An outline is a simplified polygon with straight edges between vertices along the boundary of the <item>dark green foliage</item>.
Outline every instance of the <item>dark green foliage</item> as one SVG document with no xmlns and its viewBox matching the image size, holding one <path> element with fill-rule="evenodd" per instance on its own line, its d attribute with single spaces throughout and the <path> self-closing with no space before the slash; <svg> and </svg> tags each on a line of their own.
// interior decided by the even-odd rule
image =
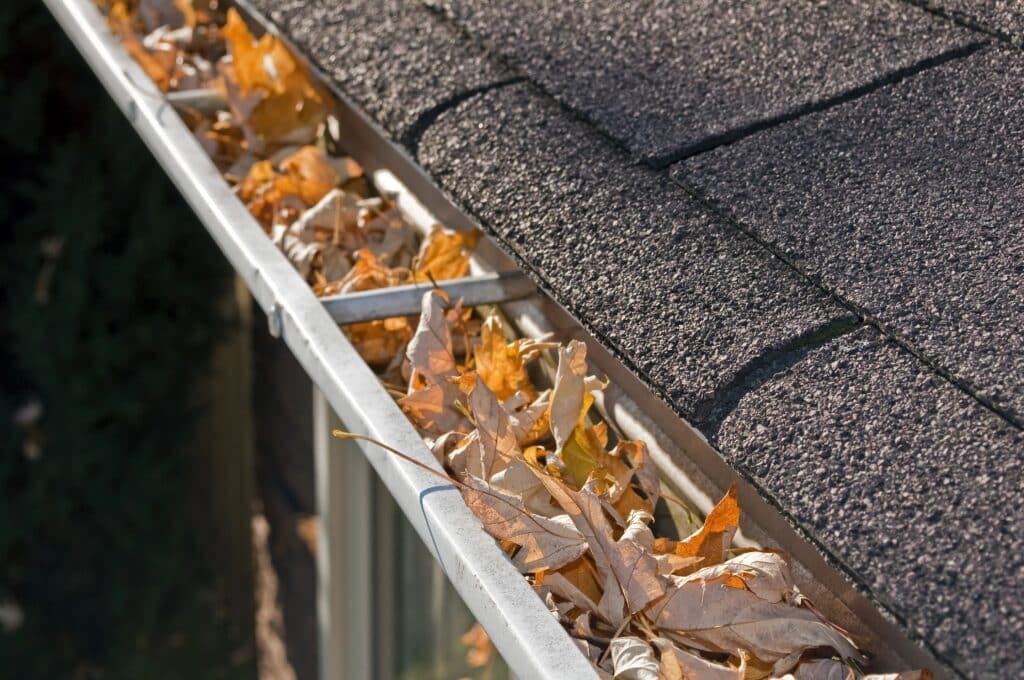
<svg viewBox="0 0 1024 680">
<path fill-rule="evenodd" d="M 0 159 L 0 523 L 0 604 L 13 598 L 25 612 L 24 624 L 14 633 L 0 631 L 0 677 L 224 677 L 224 672 L 208 669 L 212 659 L 227 669 L 225 620 L 198 560 L 183 502 L 187 470 L 184 452 L 196 408 L 190 395 L 224 326 L 215 306 L 228 281 L 229 269 L 194 217 L 38 0 L 6 0 L 0 4 Z M 34 460 L 25 455 L 26 432 L 12 424 L 15 410 L 34 398 L 43 405 L 41 454 Z"/>
</svg>

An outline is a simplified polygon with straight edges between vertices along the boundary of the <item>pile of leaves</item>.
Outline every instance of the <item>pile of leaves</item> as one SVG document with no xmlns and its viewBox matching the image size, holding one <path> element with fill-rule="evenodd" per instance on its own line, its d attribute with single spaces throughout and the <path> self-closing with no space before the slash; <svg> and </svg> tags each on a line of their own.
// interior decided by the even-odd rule
<svg viewBox="0 0 1024 680">
<path fill-rule="evenodd" d="M 112 30 L 162 91 L 196 95 L 176 100 L 182 117 L 254 217 L 320 297 L 418 282 L 456 278 L 467 273 L 469 253 L 478 237 L 436 227 L 423 242 L 391 197 L 378 194 L 356 160 L 337 152 L 340 145 L 331 115 L 334 103 L 328 92 L 311 78 L 302 63 L 272 34 L 255 38 L 237 11 L 189 0 L 112 0 L 102 4 Z M 399 317 L 351 325 L 345 331 L 370 365 L 389 367 L 412 336 L 415 319 Z"/>
<path fill-rule="evenodd" d="M 653 518 L 659 499 L 681 503 L 665 491 L 643 441 L 620 440 L 611 445 L 609 426 L 594 413 L 595 394 L 607 385 L 588 372 L 585 344 L 575 341 L 563 344 L 511 339 L 498 314 L 488 315 L 460 352 L 455 338 L 466 335 L 471 314 L 436 293 L 428 293 L 402 368 L 408 386 L 399 403 L 486 529 L 498 542 L 604 677 L 648 679 L 857 678 L 865 658 L 843 630 L 827 622 L 795 587 L 786 555 L 773 551 L 735 549 L 731 544 L 741 513 L 732 488 L 698 527 L 681 541 L 655 535 Z M 549 351 L 558 354 L 553 387 L 542 390 L 532 381 L 528 365 Z M 903 680 L 925 675 L 901 674 Z"/>
<path fill-rule="evenodd" d="M 643 441 L 616 440 L 592 407 L 604 383 L 589 373 L 585 344 L 513 339 L 496 312 L 483 316 L 438 292 L 425 294 L 421 314 L 352 325 L 344 329 L 367 362 L 374 367 L 473 510 L 604 678 L 857 679 L 864 657 L 844 631 L 826 621 L 794 586 L 788 558 L 779 552 L 732 547 L 741 512 L 732 488 L 701 524 L 682 540 L 656 535 L 654 517 L 658 502 L 682 503 L 664 490 Z M 415 231 L 390 197 L 377 195 L 354 159 L 333 153 L 343 142 L 330 133 L 331 98 L 272 34 L 255 39 L 234 9 L 224 15 L 186 0 L 115 0 L 107 9 L 112 29 L 163 91 L 204 88 L 217 92 L 224 106 L 183 108 L 182 115 L 250 211 L 318 295 L 336 295 L 421 281 L 442 281 L 465 275 L 477 236 L 437 228 L 417 248 Z M 545 356 L 555 367 L 551 388 L 542 389 L 532 376 L 530 364 Z M 487 662 L 485 634 L 478 628 L 466 636 L 476 666 Z"/>
</svg>

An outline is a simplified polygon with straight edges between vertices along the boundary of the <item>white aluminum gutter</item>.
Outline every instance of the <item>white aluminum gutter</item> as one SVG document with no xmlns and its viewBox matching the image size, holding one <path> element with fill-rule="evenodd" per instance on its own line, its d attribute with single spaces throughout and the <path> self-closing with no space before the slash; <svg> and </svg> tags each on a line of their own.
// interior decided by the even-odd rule
<svg viewBox="0 0 1024 680">
<path fill-rule="evenodd" d="M 429 466 L 440 469 L 426 445 L 302 279 L 256 223 L 171 106 L 109 31 L 104 18 L 90 0 L 43 0 L 195 212 L 270 319 L 273 326 L 347 428 L 388 443 Z M 489 634 L 496 647 L 514 673 L 523 679 L 597 678 L 591 665 L 465 504 L 457 489 L 373 446 L 357 444 L 448 577 L 457 592 Z"/>
</svg>

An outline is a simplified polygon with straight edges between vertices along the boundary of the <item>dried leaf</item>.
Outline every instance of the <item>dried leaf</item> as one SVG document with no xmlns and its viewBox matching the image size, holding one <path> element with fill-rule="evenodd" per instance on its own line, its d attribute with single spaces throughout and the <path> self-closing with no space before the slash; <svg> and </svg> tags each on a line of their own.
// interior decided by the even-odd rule
<svg viewBox="0 0 1024 680">
<path fill-rule="evenodd" d="M 584 408 L 584 380 L 587 368 L 586 359 L 586 345 L 576 340 L 571 340 L 566 347 L 559 347 L 559 359 L 549 412 L 550 427 L 555 439 L 556 453 L 560 453 L 579 421 Z"/>
<path fill-rule="evenodd" d="M 492 661 L 494 650 L 493 644 L 483 627 L 477 622 L 461 637 L 461 642 L 465 645 L 470 648 L 467 652 L 466 659 L 467 665 L 471 668 L 482 668 Z"/>
<path fill-rule="evenodd" d="M 524 361 L 520 351 L 520 341 L 506 342 L 500 318 L 492 314 L 485 321 L 481 329 L 480 342 L 474 349 L 475 367 L 476 371 L 498 399 L 503 401 L 522 391 L 529 401 L 536 399 L 537 394 L 527 375 Z"/>
<path fill-rule="evenodd" d="M 468 424 L 464 416 L 453 406 L 463 396 L 457 385 L 451 382 L 459 377 L 448 323 L 439 298 L 431 292 L 424 294 L 421 316 L 417 330 L 407 349 L 407 356 L 414 371 L 407 395 L 400 400 L 402 407 L 420 429 L 433 437 L 452 431 L 468 431 Z"/>
<path fill-rule="evenodd" d="M 665 593 L 665 585 L 658 571 L 658 565 L 653 555 L 629 536 L 624 536 L 617 542 L 613 540 L 611 527 L 605 516 L 601 501 L 597 495 L 586 489 L 576 492 L 570 489 L 561 481 L 542 473 L 536 472 L 550 494 L 569 516 L 589 544 L 603 592 L 603 598 L 609 601 L 599 603 L 597 614 L 616 624 L 623 619 L 621 606 L 625 605 L 628 615 L 639 611 Z"/>
<path fill-rule="evenodd" d="M 655 543 L 655 552 L 660 553 L 671 552 L 681 557 L 701 557 L 700 567 L 721 563 L 725 556 L 725 551 L 729 549 L 733 537 L 738 528 L 740 511 L 736 498 L 735 484 L 733 484 L 725 495 L 708 515 L 703 526 L 699 530 L 683 540 L 678 542 L 662 539 Z"/>
<path fill-rule="evenodd" d="M 241 123 L 251 148 L 258 149 L 267 144 L 304 144 L 312 141 L 319 126 L 326 117 L 328 96 L 310 80 L 304 68 L 278 39 L 269 32 L 255 40 L 237 11 L 232 7 L 228 11 L 224 34 L 233 61 L 224 71 L 228 97 L 236 117 Z"/>
<path fill-rule="evenodd" d="M 831 659 L 811 659 L 800 663 L 792 673 L 784 677 L 793 680 L 856 680 L 856 676 L 851 668 L 842 662 Z"/>
<path fill-rule="evenodd" d="M 546 518 L 529 513 L 523 506 L 520 498 L 494 488 L 472 475 L 466 475 L 465 484 L 470 488 L 463 490 L 467 503 L 481 521 L 486 531 L 495 538 L 510 541 L 522 547 L 515 560 L 516 565 L 525 573 L 541 570 L 555 570 L 579 558 L 588 548 L 582 535 L 567 517 Z"/>
<path fill-rule="evenodd" d="M 647 614 L 657 627 L 682 634 L 691 645 L 709 651 L 738 655 L 744 652 L 763 664 L 774 664 L 773 672 L 780 675 L 791 669 L 804 651 L 818 647 L 830 647 L 845 657 L 859 659 L 861 655 L 852 644 L 835 629 L 821 622 L 807 609 L 791 605 L 782 600 L 782 590 L 792 591 L 786 562 L 773 553 L 757 562 L 758 570 L 752 569 L 750 558 L 727 569 L 729 563 L 700 570 L 688 576 L 670 578 L 671 584 L 666 595 L 647 609 Z M 771 585 L 764 587 L 755 582 L 765 578 Z"/>
<path fill-rule="evenodd" d="M 449 280 L 465 276 L 469 270 L 469 260 L 472 252 L 481 235 L 478 231 L 460 232 L 437 227 L 432 230 L 422 245 L 417 258 L 417 266 L 414 272 L 414 281 L 423 282 Z"/>
<path fill-rule="evenodd" d="M 665 638 L 654 638 L 653 643 L 659 653 L 661 662 L 660 671 L 660 680 L 744 680 L 746 668 L 744 664 L 737 668 L 713 662 L 691 652 L 681 649 L 669 640 Z"/>
<path fill-rule="evenodd" d="M 659 664 L 650 645 L 638 637 L 627 636 L 617 638 L 611 641 L 609 648 L 615 680 L 659 680 Z"/>
</svg>

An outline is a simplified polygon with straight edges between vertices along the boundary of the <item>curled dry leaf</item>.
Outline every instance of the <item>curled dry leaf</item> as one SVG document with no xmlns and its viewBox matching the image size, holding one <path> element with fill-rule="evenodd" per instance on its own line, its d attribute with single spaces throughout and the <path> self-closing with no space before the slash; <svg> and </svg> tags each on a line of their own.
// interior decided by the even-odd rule
<svg viewBox="0 0 1024 680">
<path fill-rule="evenodd" d="M 589 544 L 603 594 L 595 613 L 616 626 L 628 615 L 638 612 L 665 593 L 665 587 L 654 556 L 628 534 L 616 541 L 612 538 L 612 529 L 604 513 L 604 507 L 597 495 L 587 489 L 572 491 L 562 481 L 535 470 L 551 495 L 569 516 Z"/>
<path fill-rule="evenodd" d="M 464 481 L 469 488 L 463 492 L 467 504 L 480 519 L 486 531 L 495 538 L 512 542 L 521 547 L 515 558 L 515 563 L 524 574 L 541 570 L 556 570 L 580 557 L 589 548 L 583 537 L 566 515 L 550 518 L 536 515 L 527 511 L 518 497 L 491 487 L 476 477 L 467 474 Z"/>
<path fill-rule="evenodd" d="M 638 637 L 627 636 L 617 638 L 611 641 L 609 648 L 615 680 L 659 680 L 659 664 L 650 645 Z"/>
<path fill-rule="evenodd" d="M 440 298 L 431 292 L 424 296 L 422 310 L 418 327 L 408 346 L 407 356 L 413 371 L 408 393 L 398 402 L 421 431 L 433 438 L 452 431 L 468 432 L 469 424 L 465 417 L 456 407 L 463 395 L 455 382 L 459 377 L 457 363 L 454 355 L 452 337 Z"/>
<path fill-rule="evenodd" d="M 256 41 L 236 9 L 231 7 L 228 11 L 224 34 L 232 60 L 224 68 L 224 78 L 227 95 L 236 119 L 240 122 L 251 150 L 262 150 L 269 144 L 306 144 L 314 139 L 318 128 L 326 117 L 329 99 L 325 92 L 310 80 L 306 70 L 278 39 L 268 32 Z"/>
<path fill-rule="evenodd" d="M 521 341 L 506 342 L 503 325 L 497 316 L 491 315 L 482 325 L 479 345 L 474 348 L 475 370 L 499 400 L 504 401 L 521 392 L 528 401 L 536 399 L 537 393 L 530 381 L 526 371 L 526 362 L 521 352 Z"/>
<path fill-rule="evenodd" d="M 821 647 L 831 648 L 847 658 L 861 659 L 860 654 L 850 641 L 834 628 L 823 623 L 807 609 L 787 603 L 785 597 L 793 591 L 787 563 L 779 556 L 769 554 L 753 567 L 749 561 L 733 565 L 733 561 L 682 577 L 671 576 L 666 596 L 647 610 L 656 627 L 679 634 L 691 646 L 708 651 L 737 655 L 743 652 L 764 664 L 773 665 L 773 672 L 780 675 L 792 669 L 806 650 Z M 762 587 L 761 580 L 771 584 Z"/>
</svg>

